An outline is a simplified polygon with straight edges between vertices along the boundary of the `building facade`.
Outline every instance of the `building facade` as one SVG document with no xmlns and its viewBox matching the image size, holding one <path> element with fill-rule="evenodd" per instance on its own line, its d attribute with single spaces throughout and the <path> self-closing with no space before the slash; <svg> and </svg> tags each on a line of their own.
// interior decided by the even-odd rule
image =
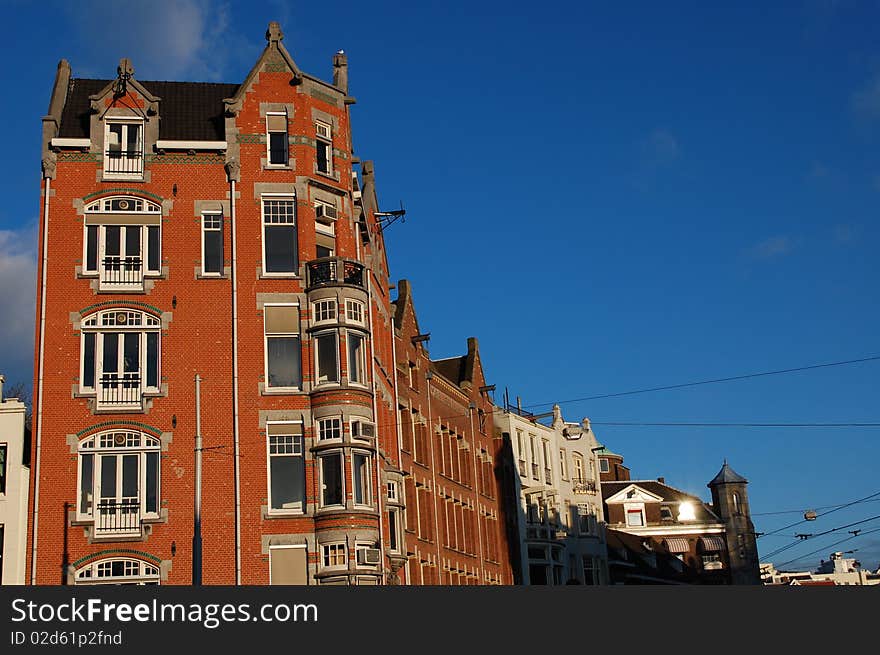
<svg viewBox="0 0 880 655">
<path fill-rule="evenodd" d="M 511 531 L 518 539 L 517 581 L 524 585 L 607 584 L 608 576 L 605 531 L 597 457 L 600 447 L 587 419 L 579 423 L 564 422 L 559 405 L 554 405 L 550 426 L 538 422 L 538 417 L 515 407 L 495 408 L 495 430 L 508 445 L 512 471 L 506 496 L 510 500 L 507 512 L 512 520 Z"/>
<path fill-rule="evenodd" d="M 26 405 L 17 399 L 4 397 L 4 376 L 0 374 L 0 585 L 21 585 L 26 583 L 26 558 L 27 512 L 30 472 L 27 454 L 27 441 L 30 436 L 26 427 Z"/>
<path fill-rule="evenodd" d="M 406 583 L 439 585 L 513 584 L 513 579 L 504 516 L 499 471 L 501 440 L 495 437 L 492 420 L 493 409 L 476 339 L 469 337 L 465 356 L 431 360 L 427 347 L 430 335 L 421 332 L 416 315 L 411 286 L 407 280 L 397 283 L 398 294 L 394 304 L 394 323 L 397 387 L 400 434 L 399 451 L 400 471 L 387 473 L 400 478 L 393 494 L 404 494 L 406 508 L 401 523 L 399 548 L 406 550 L 407 562 L 401 574 Z M 389 484 L 389 503 L 393 488 Z"/>
<path fill-rule="evenodd" d="M 347 55 L 334 54 L 332 83 L 302 72 L 284 46 L 280 25 L 269 24 L 266 47 L 243 82 L 231 84 L 140 81 L 129 59 L 120 61 L 115 79 L 75 79 L 66 60 L 60 63 L 43 129 L 43 170 L 35 390 L 36 443 L 28 544 L 28 581 L 33 584 L 191 584 L 384 584 L 400 566 L 399 511 L 387 490 L 400 483 L 398 454 L 391 307 L 387 266 L 372 163 L 353 156 Z"/>
</svg>

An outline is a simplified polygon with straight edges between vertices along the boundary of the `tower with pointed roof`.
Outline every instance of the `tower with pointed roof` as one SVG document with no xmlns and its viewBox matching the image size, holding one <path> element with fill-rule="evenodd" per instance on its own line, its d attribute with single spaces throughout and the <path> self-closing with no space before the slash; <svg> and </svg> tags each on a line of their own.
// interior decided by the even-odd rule
<svg viewBox="0 0 880 655">
<path fill-rule="evenodd" d="M 726 539 L 730 570 L 731 583 L 737 585 L 761 584 L 755 530 L 751 518 L 747 490 L 748 480 L 735 472 L 725 459 L 722 467 L 712 481 L 707 485 L 711 491 L 713 509 L 725 525 Z"/>
</svg>

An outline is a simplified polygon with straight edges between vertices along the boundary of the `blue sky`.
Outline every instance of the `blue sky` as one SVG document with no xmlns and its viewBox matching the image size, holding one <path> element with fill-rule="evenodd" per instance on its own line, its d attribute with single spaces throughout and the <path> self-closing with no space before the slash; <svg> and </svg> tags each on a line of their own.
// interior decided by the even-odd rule
<svg viewBox="0 0 880 655">
<path fill-rule="evenodd" d="M 392 277 L 413 282 L 418 314 L 435 359 L 463 354 L 467 336 L 476 336 L 499 403 L 505 388 L 539 413 L 551 402 L 678 383 L 880 355 L 878 293 L 880 170 L 880 2 L 811 1 L 712 8 L 703 3 L 489 3 L 339 3 L 265 2 L 236 3 L 207 0 L 53 3 L 10 1 L 0 11 L 6 27 L 1 59 L 8 95 L 0 110 L 10 156 L 0 161 L 8 195 L 0 207 L 0 306 L 33 306 L 36 221 L 39 213 L 39 138 L 57 61 L 67 57 L 76 77 L 112 77 L 120 56 L 132 58 L 137 78 L 240 82 L 260 53 L 268 21 L 281 21 L 286 45 L 302 69 L 328 80 L 334 51 L 349 53 L 356 155 L 376 162 L 381 205 L 391 210 L 405 204 L 408 219 L 387 229 Z M 878 421 L 879 361 L 784 375 L 562 405 L 567 420 L 591 417 L 600 440 L 625 457 L 636 478 L 664 476 L 669 484 L 702 495 L 725 458 L 747 479 L 758 531 L 768 532 L 794 522 L 804 509 L 837 505 L 880 491 L 878 428 L 721 428 L 602 426 L 603 422 L 845 423 Z M 0 340 L 0 367 L 11 380 L 30 378 L 33 311 L 6 313 Z M 880 514 L 880 502 L 865 502 L 758 541 L 762 555 L 793 542 L 794 532 L 816 533 Z M 880 532 L 830 548 L 851 551 L 872 569 L 880 565 Z M 779 564 L 849 536 L 846 529 L 801 543 L 772 559 Z M 796 564 L 816 565 L 822 550 Z"/>
</svg>

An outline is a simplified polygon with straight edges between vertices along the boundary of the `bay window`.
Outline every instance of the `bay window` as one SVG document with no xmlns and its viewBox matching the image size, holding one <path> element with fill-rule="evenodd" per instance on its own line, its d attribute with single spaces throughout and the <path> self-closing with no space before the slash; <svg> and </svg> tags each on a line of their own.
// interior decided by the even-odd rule
<svg viewBox="0 0 880 655">
<path fill-rule="evenodd" d="M 315 345 L 315 355 L 316 377 L 315 379 L 317 384 L 339 381 L 339 364 L 338 341 L 336 332 L 323 332 L 315 335 L 314 339 Z"/>
<path fill-rule="evenodd" d="M 320 500 L 323 507 L 344 505 L 345 500 L 344 491 L 344 470 L 342 453 L 338 451 L 318 455 L 320 483 Z"/>
<path fill-rule="evenodd" d="M 366 374 L 366 340 L 363 334 L 348 330 L 346 336 L 348 348 L 348 376 L 350 382 L 358 384 L 366 384 L 367 379 Z"/>
<path fill-rule="evenodd" d="M 371 455 L 358 451 L 352 452 L 352 481 L 353 501 L 355 505 L 366 506 L 370 506 L 372 501 L 371 496 L 372 487 L 371 482 Z"/>
</svg>

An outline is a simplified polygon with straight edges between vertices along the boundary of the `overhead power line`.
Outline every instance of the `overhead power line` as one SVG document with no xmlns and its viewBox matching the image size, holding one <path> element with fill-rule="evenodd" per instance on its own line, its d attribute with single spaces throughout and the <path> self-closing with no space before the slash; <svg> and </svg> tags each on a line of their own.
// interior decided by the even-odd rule
<svg viewBox="0 0 880 655">
<path fill-rule="evenodd" d="M 816 515 L 816 518 L 833 513 L 847 507 L 865 502 L 876 497 L 880 496 L 880 491 L 879 491 L 865 497 L 850 502 L 835 506 L 827 511 Z M 768 536 L 779 533 L 792 527 L 799 525 L 808 521 L 808 519 L 803 519 L 801 520 L 770 532 L 763 533 L 757 537 Z"/>
<path fill-rule="evenodd" d="M 734 381 L 811 370 L 880 360 L 880 355 L 876 356 L 870 356 L 854 359 L 783 369 L 733 376 L 669 385 L 598 395 L 560 401 L 555 401 L 529 404 L 525 407 L 535 407 L 556 404 L 563 404 L 646 393 Z"/>
<path fill-rule="evenodd" d="M 811 556 L 824 551 L 835 546 L 849 541 L 856 538 L 858 536 L 862 536 L 876 532 L 880 532 L 880 528 L 876 528 L 841 540 L 832 543 L 791 560 L 789 560 L 778 565 L 779 567 L 803 560 Z"/>
</svg>

